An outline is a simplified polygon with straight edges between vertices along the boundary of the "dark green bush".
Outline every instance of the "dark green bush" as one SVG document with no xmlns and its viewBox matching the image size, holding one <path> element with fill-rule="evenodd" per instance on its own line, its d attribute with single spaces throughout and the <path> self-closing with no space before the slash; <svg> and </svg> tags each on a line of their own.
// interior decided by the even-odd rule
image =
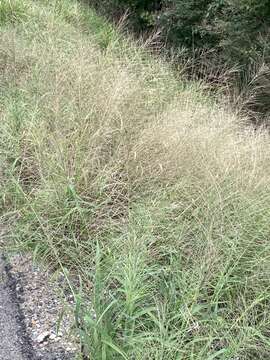
<svg viewBox="0 0 270 360">
<path fill-rule="evenodd" d="M 127 11 L 129 15 L 129 26 L 139 33 L 158 30 L 162 41 L 169 52 L 173 49 L 174 54 L 180 53 L 181 62 L 192 59 L 189 73 L 196 77 L 205 77 L 212 83 L 220 83 L 220 74 L 224 73 L 224 69 L 238 68 L 238 72 L 226 72 L 231 74 L 226 79 L 231 87 L 237 86 L 242 98 L 248 96 L 244 101 L 248 110 L 251 110 L 252 114 L 260 114 L 269 112 L 270 108 L 268 97 L 265 96 L 265 89 L 270 89 L 269 78 L 261 74 L 269 74 L 268 65 L 270 61 L 270 0 L 138 0 L 88 0 L 93 5 L 104 13 L 117 20 Z M 254 63 L 256 69 L 266 69 L 263 73 L 259 70 L 254 72 Z M 245 79 L 251 79 L 248 83 Z"/>
<path fill-rule="evenodd" d="M 144 31 L 155 24 L 156 20 L 154 19 L 153 14 L 157 11 L 162 9 L 162 0 L 105 0 L 101 1 L 97 0 L 89 0 L 91 5 L 93 5 L 99 10 L 113 18 L 118 19 L 127 11 L 130 15 L 129 20 L 129 24 L 132 25 L 133 29 L 137 31 Z"/>
<path fill-rule="evenodd" d="M 270 22 L 270 5 L 269 0 L 240 0 L 236 1 L 226 0 L 106 0 L 100 1 L 94 0 L 88 0 L 93 4 L 112 16 L 121 16 L 125 11 L 129 11 L 130 15 L 130 22 L 136 29 L 140 31 L 157 28 L 161 31 L 161 37 L 166 44 L 175 48 L 184 47 L 192 51 L 195 49 L 214 50 L 224 61 L 235 62 L 243 62 L 248 61 L 250 57 L 254 57 L 258 53 L 265 53 L 265 49 L 268 45 L 268 41 Z"/>
</svg>

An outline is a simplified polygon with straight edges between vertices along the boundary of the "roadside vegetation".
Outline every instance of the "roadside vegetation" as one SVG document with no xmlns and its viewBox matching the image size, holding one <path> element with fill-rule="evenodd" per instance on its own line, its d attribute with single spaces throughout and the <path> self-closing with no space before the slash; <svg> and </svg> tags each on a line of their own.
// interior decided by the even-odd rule
<svg viewBox="0 0 270 360">
<path fill-rule="evenodd" d="M 73 288 L 76 300 L 74 323 L 81 341 L 83 359 L 189 360 L 236 359 L 249 360 L 270 358 L 270 298 L 269 286 L 270 264 L 269 220 L 270 210 L 270 135 L 263 129 L 254 130 L 233 110 L 205 92 L 203 84 L 178 80 L 169 65 L 150 56 L 143 46 L 122 37 L 116 29 L 85 6 L 73 0 L 54 1 L 2 0 L 0 4 L 1 35 L 0 40 L 0 150 L 1 173 L 0 184 L 1 218 L 9 226 L 10 248 L 22 251 L 32 251 L 35 256 L 49 263 L 53 269 L 64 271 L 68 276 L 80 278 L 80 286 Z"/>
<path fill-rule="evenodd" d="M 269 24 L 270 7 L 267 0 L 240 0 L 236 1 L 224 0 L 99 0 L 84 0 L 106 15 L 116 19 L 126 13 L 129 24 L 138 32 L 151 31 L 158 28 L 160 35 L 160 39 L 167 45 L 179 48 L 184 47 L 194 55 L 194 51 L 203 50 L 214 55 L 211 60 L 213 67 L 215 56 L 219 61 L 233 65 L 237 62 L 245 64 L 256 58 L 260 55 L 269 61 Z"/>
<path fill-rule="evenodd" d="M 155 33 L 157 38 L 154 48 L 167 57 L 172 58 L 177 66 L 185 65 L 187 76 L 194 79 L 203 79 L 212 86 L 225 89 L 233 104 L 242 104 L 242 109 L 256 125 L 266 124 L 268 126 L 270 84 L 270 48 L 269 43 L 270 9 L 269 0 L 239 0 L 235 1 L 227 0 L 83 0 L 117 23 L 124 15 L 125 19 L 125 27 L 133 31 L 136 35 L 147 37 L 151 33 Z"/>
</svg>

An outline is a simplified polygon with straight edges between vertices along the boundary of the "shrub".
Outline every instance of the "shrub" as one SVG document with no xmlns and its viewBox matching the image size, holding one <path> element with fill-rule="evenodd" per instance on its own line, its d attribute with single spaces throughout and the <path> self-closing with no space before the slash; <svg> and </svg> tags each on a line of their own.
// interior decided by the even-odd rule
<svg viewBox="0 0 270 360">
<path fill-rule="evenodd" d="M 185 46 L 191 50 L 201 48 L 207 49 L 214 48 L 223 56 L 225 61 L 229 60 L 233 62 L 238 61 L 246 60 L 258 51 L 262 51 L 267 42 L 268 37 L 270 20 L 270 8 L 267 0 L 242 0 L 235 2 L 227 0 L 188 0 L 136 1 L 109 0 L 93 3 L 97 6 L 101 7 L 110 14 L 122 12 L 128 10 L 131 14 L 130 21 L 140 26 L 142 30 L 152 27 L 157 27 L 161 29 L 161 35 L 166 42 L 172 46 L 177 47 Z"/>
<path fill-rule="evenodd" d="M 224 80 L 223 73 L 231 74 L 226 79 L 226 87 L 235 88 L 241 93 L 241 99 L 249 93 L 249 99 L 244 100 L 248 110 L 252 109 L 253 114 L 257 113 L 264 117 L 269 111 L 269 102 L 260 89 L 257 82 L 248 87 L 258 94 L 252 97 L 252 102 L 249 101 L 251 93 L 247 89 L 245 79 L 252 77 L 254 65 L 257 61 L 261 65 L 270 63 L 270 35 L 269 31 L 270 21 L 270 8 L 268 0 L 241 0 L 237 1 L 223 0 L 164 0 L 159 2 L 151 1 L 134 1 L 109 0 L 96 3 L 96 7 L 102 7 L 103 11 L 117 18 L 126 11 L 130 12 L 129 22 L 135 31 L 144 32 L 158 30 L 161 41 L 166 44 L 165 51 L 170 56 L 173 50 L 174 58 L 181 62 L 185 61 L 188 63 L 192 62 L 193 66 L 187 67 L 189 74 L 198 79 L 202 77 L 212 84 L 220 84 L 220 79 Z M 260 81 L 263 81 L 263 89 L 267 88 L 268 76 L 264 77 L 260 71 Z M 238 71 L 227 71 L 232 68 Z"/>
</svg>

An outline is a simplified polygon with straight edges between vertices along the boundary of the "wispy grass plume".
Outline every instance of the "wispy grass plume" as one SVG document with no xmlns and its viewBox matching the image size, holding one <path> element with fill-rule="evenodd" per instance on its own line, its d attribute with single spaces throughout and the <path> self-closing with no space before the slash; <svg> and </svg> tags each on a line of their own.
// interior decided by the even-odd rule
<svg viewBox="0 0 270 360">
<path fill-rule="evenodd" d="M 270 314 L 269 289 L 269 231 L 270 142 L 268 134 L 262 130 L 247 129 L 232 110 L 218 104 L 195 83 L 185 83 L 177 80 L 169 66 L 149 55 L 135 44 L 123 39 L 91 11 L 71 0 L 49 2 L 25 0 L 19 3 L 28 8 L 27 15 L 21 23 L 6 23 L 1 29 L 0 52 L 0 108 L 1 214 L 6 217 L 12 214 L 17 220 L 10 235 L 16 248 L 34 251 L 55 267 L 64 266 L 81 279 L 81 288 L 73 290 L 77 293 L 75 319 L 85 359 L 201 359 L 266 359 L 270 356 L 269 337 Z"/>
</svg>

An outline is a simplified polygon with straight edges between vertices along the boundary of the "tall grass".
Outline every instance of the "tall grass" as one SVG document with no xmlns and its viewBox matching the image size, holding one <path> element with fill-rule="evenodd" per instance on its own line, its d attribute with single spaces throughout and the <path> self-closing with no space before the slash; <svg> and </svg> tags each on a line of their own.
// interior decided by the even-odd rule
<svg viewBox="0 0 270 360">
<path fill-rule="evenodd" d="M 19 0 L 1 0 L 0 3 L 0 24 L 3 25 L 7 23 L 13 23 L 18 22 L 24 20 L 26 16 L 27 8 L 26 4 Z"/>
<path fill-rule="evenodd" d="M 269 329 L 270 322 L 269 283 L 270 264 L 269 217 L 270 144 L 268 134 L 262 131 L 253 132 L 229 109 L 217 104 L 195 84 L 179 84 L 170 68 L 159 60 L 153 59 L 134 44 L 118 39 L 116 30 L 111 31 L 105 43 L 100 40 L 101 28 L 108 29 L 105 21 L 96 34 L 94 23 L 102 24 L 102 20 L 73 1 L 35 2 L 23 0 L 28 12 L 23 22 L 2 27 L 0 44 L 1 148 L 1 196 L 3 221 L 13 213 L 17 219 L 10 234 L 16 248 L 34 251 L 56 267 L 63 266 L 82 279 L 76 298 L 75 319 L 85 358 L 96 359 L 235 359 L 266 359 L 270 356 Z"/>
</svg>

